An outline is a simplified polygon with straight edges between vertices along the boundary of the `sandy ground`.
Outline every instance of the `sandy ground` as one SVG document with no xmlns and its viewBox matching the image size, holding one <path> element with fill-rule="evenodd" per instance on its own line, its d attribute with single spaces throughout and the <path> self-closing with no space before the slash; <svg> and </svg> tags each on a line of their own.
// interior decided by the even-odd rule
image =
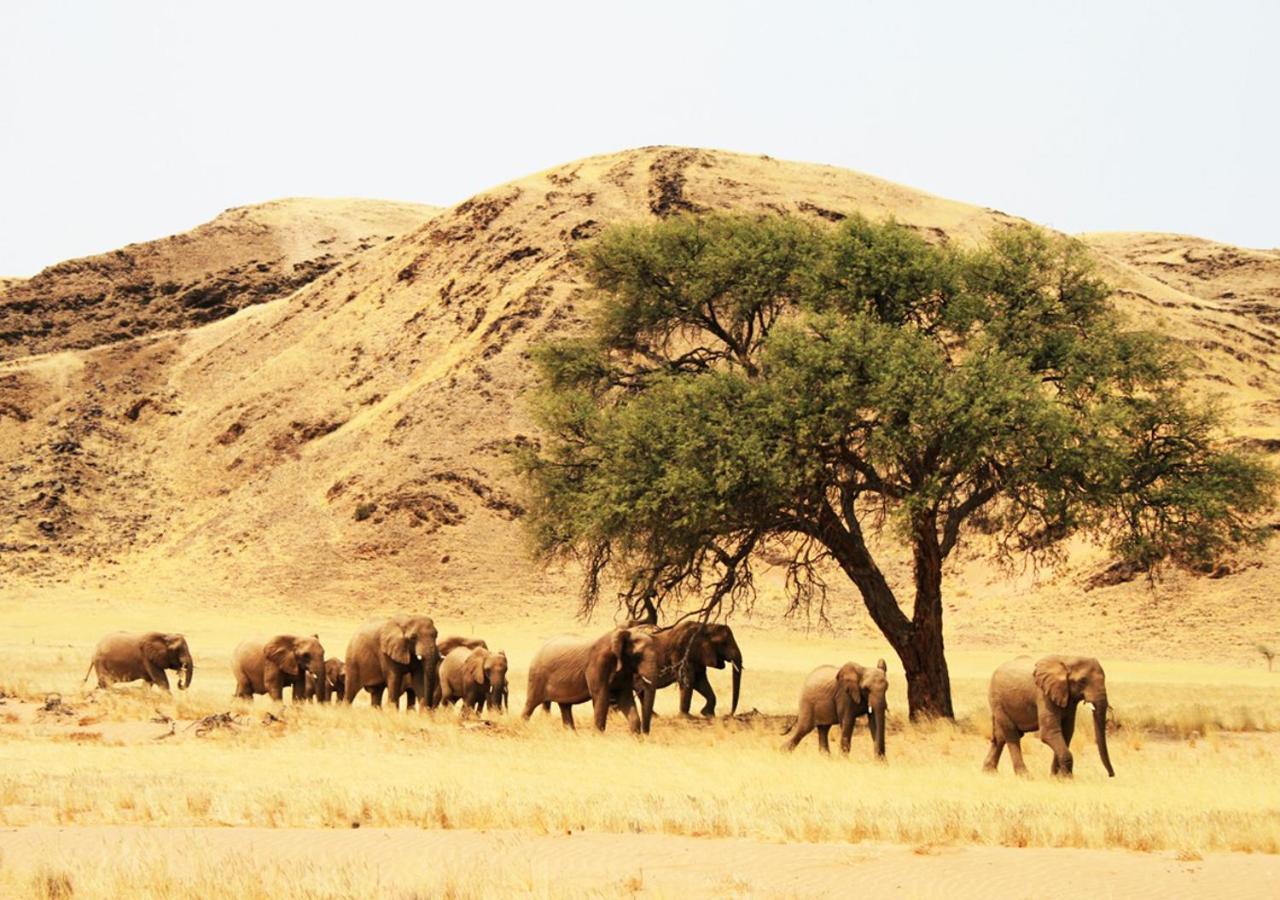
<svg viewBox="0 0 1280 900">
<path fill-rule="evenodd" d="M 847 895 L 852 887 L 869 896 L 942 897 L 1014 897 L 1087 895 L 1097 897 L 1274 897 L 1280 894 L 1280 857 L 1222 853 L 1184 862 L 1171 855 L 1092 850 L 978 847 L 903 847 L 890 845 L 776 844 L 748 840 L 581 833 L 545 836 L 517 832 L 425 831 L 404 829 L 318 830 L 241 828 L 233 829 L 157 829 L 116 827 L 0 829 L 0 849 L 5 864 L 16 868 L 73 863 L 79 869 L 128 854 L 134 858 L 181 849 L 239 865 L 265 860 L 323 868 L 353 865 L 377 870 L 381 893 L 412 890 L 443 870 L 461 871 L 481 860 L 502 859 L 502 870 L 519 873 L 532 890 L 565 893 L 600 891 L 650 894 L 706 892 L 721 896 Z"/>
</svg>

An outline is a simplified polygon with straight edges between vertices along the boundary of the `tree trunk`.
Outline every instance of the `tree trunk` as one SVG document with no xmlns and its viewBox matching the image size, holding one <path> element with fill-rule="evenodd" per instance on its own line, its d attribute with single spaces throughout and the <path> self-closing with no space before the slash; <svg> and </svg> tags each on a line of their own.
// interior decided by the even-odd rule
<svg viewBox="0 0 1280 900">
<path fill-rule="evenodd" d="M 941 589 L 943 555 L 938 538 L 936 517 L 931 511 L 920 514 L 915 526 L 913 548 L 916 595 L 909 637 L 904 647 L 894 646 L 902 660 L 907 681 L 909 713 L 913 720 L 922 715 L 954 718 L 943 636 L 943 611 Z"/>
<path fill-rule="evenodd" d="M 843 570 L 858 588 L 868 612 L 901 661 L 907 683 L 909 716 L 914 720 L 922 716 L 954 718 L 948 669 L 944 653 L 941 589 L 942 554 L 933 518 L 926 515 L 917 523 L 914 540 L 916 599 L 912 618 L 908 619 L 903 613 L 892 590 L 872 558 L 859 530 L 839 521 L 833 511 L 824 510 L 818 528 L 812 533 L 828 547 Z M 856 526 L 856 521 L 845 521 Z"/>
<path fill-rule="evenodd" d="M 949 672 L 944 652 L 941 623 L 939 619 L 935 626 L 914 626 L 905 644 L 893 646 L 902 663 L 907 684 L 909 717 L 914 720 L 922 716 L 953 718 Z"/>
</svg>

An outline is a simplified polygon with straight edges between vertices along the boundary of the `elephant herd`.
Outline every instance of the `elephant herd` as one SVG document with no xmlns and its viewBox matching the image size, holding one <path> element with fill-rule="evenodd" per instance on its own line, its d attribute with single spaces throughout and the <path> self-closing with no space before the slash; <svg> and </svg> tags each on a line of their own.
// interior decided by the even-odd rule
<svg viewBox="0 0 1280 900">
<path fill-rule="evenodd" d="M 294 701 L 351 702 L 365 690 L 376 708 L 386 695 L 394 709 L 404 695 L 407 708 L 423 709 L 462 701 L 463 713 L 508 709 L 507 658 L 503 651 L 491 652 L 483 638 L 440 637 L 430 616 L 398 616 L 367 622 L 350 638 L 344 658 L 328 657 L 317 636 L 278 635 L 264 640 L 246 640 L 234 648 L 231 665 L 238 699 L 265 693 L 279 703 L 287 686 Z M 557 703 L 564 725 L 573 729 L 572 706 L 590 701 L 596 729 L 604 731 L 611 708 L 625 715 L 633 732 L 649 734 L 656 691 L 678 683 L 680 714 L 689 715 L 694 691 L 704 698 L 701 715 L 714 716 L 717 700 L 706 669 L 732 667 L 731 715 L 737 712 L 744 658 L 729 626 L 688 620 L 670 627 L 631 623 L 594 638 L 559 636 L 546 641 L 530 662 L 523 718 Z M 1019 741 L 1033 731 L 1054 751 L 1051 774 L 1070 777 L 1074 764 L 1070 749 L 1078 703 L 1091 703 L 1099 756 L 1109 776 L 1114 776 L 1106 741 L 1107 686 L 1101 665 L 1090 657 L 1048 656 L 1036 661 L 1022 656 L 999 667 L 992 676 L 988 694 L 992 717 L 992 737 L 984 768 L 994 772 L 1006 745 L 1017 774 L 1026 774 Z M 802 685 L 797 716 L 783 749 L 790 751 L 816 729 L 820 752 L 829 753 L 829 730 L 839 724 L 842 753 L 849 754 L 856 719 L 865 717 L 876 757 L 884 759 L 888 681 L 884 659 L 867 668 L 853 662 L 813 669 Z M 100 640 L 86 676 L 96 673 L 99 685 L 140 680 L 169 691 L 168 670 L 179 672 L 178 688 L 187 689 L 193 677 L 192 657 L 183 634 L 150 632 L 143 634 L 114 633 Z"/>
</svg>

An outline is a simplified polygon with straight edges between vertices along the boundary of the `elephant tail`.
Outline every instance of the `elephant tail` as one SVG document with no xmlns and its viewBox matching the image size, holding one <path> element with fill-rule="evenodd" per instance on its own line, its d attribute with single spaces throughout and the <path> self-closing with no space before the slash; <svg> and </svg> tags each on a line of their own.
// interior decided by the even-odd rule
<svg viewBox="0 0 1280 900">
<path fill-rule="evenodd" d="M 88 680 L 90 676 L 94 671 L 96 667 L 96 658 L 90 661 L 90 663 L 85 675 L 82 680 L 82 684 Z"/>
</svg>

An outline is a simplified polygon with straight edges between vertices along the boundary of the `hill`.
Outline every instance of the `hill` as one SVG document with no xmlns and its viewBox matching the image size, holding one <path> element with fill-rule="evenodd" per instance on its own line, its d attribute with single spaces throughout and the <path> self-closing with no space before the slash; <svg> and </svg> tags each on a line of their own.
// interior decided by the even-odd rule
<svg viewBox="0 0 1280 900">
<path fill-rule="evenodd" d="M 68 349 L 81 349 L 147 335 L 161 330 L 189 328 L 227 316 L 247 306 L 286 296 L 353 255 L 418 227 L 437 211 L 430 207 L 386 201 L 291 199 L 228 210 L 194 231 L 151 242 L 129 245 L 113 252 L 56 264 L 28 279 L 0 279 L 0 359 Z"/>
<path fill-rule="evenodd" d="M 365 220 L 330 226 L 348 236 L 347 253 L 305 282 L 221 306 L 215 322 L 196 318 L 172 303 L 137 336 L 125 337 L 66 303 L 65 326 L 35 334 L 10 304 L 0 308 L 0 332 L 19 333 L 11 353 L 46 353 L 0 364 L 0 450 L 10 462 L 0 474 L 0 570 L 21 584 L 77 577 L 116 591 L 192 592 L 318 609 L 412 605 L 460 614 L 479 609 L 564 617 L 573 609 L 574 573 L 542 570 L 526 558 L 520 526 L 523 504 L 502 450 L 509 441 L 537 440 L 523 401 L 531 383 L 527 349 L 547 336 L 581 328 L 591 305 L 572 263 L 575 249 L 610 223 L 708 209 L 770 210 L 832 222 L 854 211 L 896 218 L 938 240 L 971 242 L 1014 218 L 1001 212 L 949 201 L 847 170 L 713 151 L 657 147 L 601 156 L 557 167 L 482 193 L 387 241 Z M 977 644 L 1079 639 L 1097 630 L 1097 607 L 1111 610 L 1109 642 L 1128 645 L 1133 628 L 1156 648 L 1237 656 L 1271 624 L 1274 552 L 1238 562 L 1216 579 L 1173 576 L 1152 591 L 1142 582 L 1082 590 L 1107 560 L 1082 546 L 1064 571 L 1001 574 L 972 556 L 948 584 L 952 640 Z M 1088 236 L 1116 285 L 1121 308 L 1170 332 L 1196 356 L 1196 387 L 1219 395 L 1233 427 L 1259 447 L 1280 447 L 1280 358 L 1275 341 L 1280 257 L 1155 234 Z M 130 251 L 134 283 L 190 282 L 171 274 L 188 253 Z M 837 629 L 865 630 L 865 619 L 848 590 L 832 593 Z M 48 295 L 79 296 L 82 268 L 41 272 Z M 227 251 L 200 271 L 216 276 L 269 255 L 257 247 Z M 1151 604 L 1164 604 L 1204 626 L 1194 638 L 1151 616 Z M 1195 649 L 1211 635 L 1234 642 L 1230 651 Z M 317 260 L 315 239 L 285 260 Z M 777 586 L 765 578 L 761 600 L 770 600 Z M 187 236 L 222 229 L 221 218 Z M 776 606 L 762 602 L 759 615 L 776 616 Z"/>
</svg>

